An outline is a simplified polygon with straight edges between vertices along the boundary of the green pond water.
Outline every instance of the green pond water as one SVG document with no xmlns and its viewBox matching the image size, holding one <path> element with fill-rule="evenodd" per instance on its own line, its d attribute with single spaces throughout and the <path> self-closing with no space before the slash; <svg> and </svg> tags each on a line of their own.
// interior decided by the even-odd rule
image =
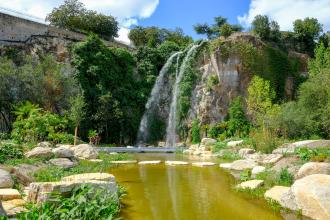
<svg viewBox="0 0 330 220">
<path fill-rule="evenodd" d="M 121 216 L 123 219 L 134 220 L 277 220 L 283 218 L 268 207 L 265 201 L 248 198 L 240 193 L 234 191 L 235 179 L 228 173 L 217 166 L 209 167 L 177 166 L 168 166 L 163 163 L 158 165 L 140 165 L 136 164 L 124 165 L 119 165 L 111 169 L 110 172 L 115 175 L 117 182 L 127 189 L 127 194 L 123 199 L 123 206 Z M 135 154 L 137 160 L 178 160 L 193 161 L 189 159 L 181 155 L 169 154 Z"/>
</svg>

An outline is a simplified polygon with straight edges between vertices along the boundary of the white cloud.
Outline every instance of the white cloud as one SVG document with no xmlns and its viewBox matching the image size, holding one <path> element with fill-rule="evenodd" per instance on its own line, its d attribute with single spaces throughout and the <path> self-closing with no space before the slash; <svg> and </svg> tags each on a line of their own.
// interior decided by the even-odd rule
<svg viewBox="0 0 330 220">
<path fill-rule="evenodd" d="M 116 17 L 122 27 L 119 32 L 119 39 L 125 42 L 129 42 L 127 35 L 128 35 L 130 26 L 138 24 L 138 20 L 150 17 L 154 12 L 159 4 L 159 0 L 81 0 L 81 2 L 85 4 L 86 8 L 95 10 L 102 13 Z M 65 0 L 0 0 L 0 7 L 3 7 L 15 10 L 35 16 L 44 19 L 47 14 L 51 12 L 52 8 L 57 7 L 62 4 Z"/>
<path fill-rule="evenodd" d="M 260 14 L 267 15 L 272 19 L 278 22 L 282 30 L 293 30 L 293 22 L 297 19 L 303 19 L 307 17 L 313 17 L 318 19 L 323 25 L 324 30 L 329 31 L 330 29 L 330 0 L 266 0 L 252 0 L 250 4 L 249 12 L 248 13 L 238 17 L 239 22 L 245 27 L 249 27 L 253 20 L 256 15 Z"/>
<path fill-rule="evenodd" d="M 129 41 L 128 35 L 130 31 L 129 29 L 125 27 L 121 27 L 118 32 L 118 37 L 116 38 L 115 39 L 121 42 L 128 44 L 130 44 L 130 39 Z"/>
</svg>

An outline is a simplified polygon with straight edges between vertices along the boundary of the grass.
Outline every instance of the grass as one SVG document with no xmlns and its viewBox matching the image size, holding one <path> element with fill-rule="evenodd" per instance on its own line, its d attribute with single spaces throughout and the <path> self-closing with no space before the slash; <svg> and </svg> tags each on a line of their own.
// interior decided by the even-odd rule
<svg viewBox="0 0 330 220">
<path fill-rule="evenodd" d="M 328 148 L 317 148 L 313 149 L 305 148 L 299 148 L 295 150 L 295 152 L 301 160 L 306 162 L 309 161 L 321 162 L 330 161 L 330 149 Z"/>
<path fill-rule="evenodd" d="M 260 173 L 256 175 L 256 179 L 263 180 L 264 180 L 264 185 L 266 188 L 270 188 L 276 185 L 286 186 L 290 186 L 293 184 L 294 178 L 293 174 L 289 173 L 287 168 L 283 168 L 279 173 L 277 173 L 269 169 L 267 169 L 263 172 Z"/>
<path fill-rule="evenodd" d="M 21 164 L 27 164 L 32 165 L 38 163 L 46 162 L 47 160 L 48 159 L 38 158 L 23 158 L 19 159 L 12 159 L 8 160 L 4 163 L 5 165 L 14 166 Z"/>
</svg>

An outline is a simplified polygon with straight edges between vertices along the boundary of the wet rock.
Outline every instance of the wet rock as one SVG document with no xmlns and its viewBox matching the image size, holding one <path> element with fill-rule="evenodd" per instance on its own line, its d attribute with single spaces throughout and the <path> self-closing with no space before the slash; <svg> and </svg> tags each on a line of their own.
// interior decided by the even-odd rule
<svg viewBox="0 0 330 220">
<path fill-rule="evenodd" d="M 110 161 L 110 163 L 117 164 L 134 164 L 138 162 L 135 160 L 125 160 L 123 161 Z"/>
<path fill-rule="evenodd" d="M 228 147 L 235 147 L 240 145 L 243 144 L 244 141 L 243 140 L 239 140 L 237 141 L 229 141 L 227 144 Z"/>
<path fill-rule="evenodd" d="M 52 159 L 49 161 L 52 165 L 66 169 L 68 169 L 74 167 L 75 165 L 72 161 L 67 158 L 54 158 L 56 159 Z"/>
<path fill-rule="evenodd" d="M 255 153 L 255 150 L 250 148 L 243 148 L 239 150 L 238 154 L 242 157 L 246 156 L 246 155 Z"/>
<path fill-rule="evenodd" d="M 98 153 L 96 149 L 91 145 L 87 144 L 82 144 L 71 148 L 72 151 L 73 149 L 74 155 L 75 157 L 85 159 L 97 159 L 98 155 Z"/>
<path fill-rule="evenodd" d="M 270 199 L 275 201 L 279 203 L 281 202 L 281 197 L 290 190 L 290 187 L 280 186 L 275 186 L 265 192 L 264 196 L 266 199 Z"/>
<path fill-rule="evenodd" d="M 74 157 L 74 152 L 69 148 L 65 146 L 61 146 L 59 147 L 58 147 L 52 150 L 52 151 L 54 154 L 56 158 L 70 158 Z"/>
<path fill-rule="evenodd" d="M 284 207 L 293 210 L 301 210 L 303 215 L 315 219 L 326 220 L 330 219 L 330 175 L 320 174 L 313 174 L 315 175 L 310 175 L 296 181 L 295 182 L 287 193 L 283 194 L 280 200 L 280 204 Z"/>
<path fill-rule="evenodd" d="M 253 168 L 251 172 L 252 177 L 254 177 L 258 174 L 263 172 L 267 169 L 263 166 L 257 166 Z"/>
<path fill-rule="evenodd" d="M 16 199 L 21 199 L 21 196 L 18 190 L 9 188 L 4 188 L 6 189 L 0 189 L 0 201 L 4 201 Z"/>
<path fill-rule="evenodd" d="M 159 164 L 162 162 L 159 160 L 155 160 L 157 161 L 141 161 L 137 164 L 142 165 L 152 165 Z"/>
<path fill-rule="evenodd" d="M 264 184 L 264 180 L 248 180 L 250 181 L 246 181 L 241 183 L 236 186 L 237 188 L 246 189 L 252 189 L 252 190 L 256 189 L 260 187 Z"/>
<path fill-rule="evenodd" d="M 297 174 L 297 179 L 299 179 L 309 175 L 316 174 L 325 174 L 330 175 L 330 163 L 311 162 L 310 162 L 304 164 L 299 170 Z"/>
<path fill-rule="evenodd" d="M 0 170 L 0 188 L 10 188 L 14 185 L 14 181 L 13 181 L 11 176 L 9 172 L 5 170 L 1 169 Z"/>
<path fill-rule="evenodd" d="M 201 140 L 201 144 L 206 145 L 214 144 L 218 141 L 217 140 L 210 138 L 204 138 Z"/>
<path fill-rule="evenodd" d="M 27 203 L 24 200 L 20 199 L 15 199 L 13 200 L 5 201 L 1 204 L 3 204 L 3 207 L 8 217 L 13 217 L 20 213 L 25 212 L 28 210 L 23 206 Z"/>
<path fill-rule="evenodd" d="M 231 167 L 232 163 L 222 163 L 218 166 L 225 169 L 231 169 Z"/>
<path fill-rule="evenodd" d="M 207 166 L 212 166 L 217 165 L 215 163 L 211 162 L 195 162 L 191 164 L 194 166 L 202 167 Z"/>
<path fill-rule="evenodd" d="M 231 169 L 234 170 L 238 171 L 242 171 L 246 169 L 253 169 L 256 165 L 257 167 L 257 163 L 251 160 L 237 160 L 233 162 L 231 166 Z"/>
<path fill-rule="evenodd" d="M 181 165 L 187 165 L 190 163 L 183 161 L 165 161 L 165 164 L 168 165 L 172 166 Z"/>
<path fill-rule="evenodd" d="M 28 158 L 51 158 L 53 155 L 52 148 L 46 147 L 37 147 L 33 149 L 32 150 L 27 152 L 25 156 Z"/>
</svg>

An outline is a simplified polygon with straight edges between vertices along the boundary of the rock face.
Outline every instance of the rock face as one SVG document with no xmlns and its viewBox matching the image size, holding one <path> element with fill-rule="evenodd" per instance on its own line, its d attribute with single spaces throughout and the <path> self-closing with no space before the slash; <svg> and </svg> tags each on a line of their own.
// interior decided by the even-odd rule
<svg viewBox="0 0 330 220">
<path fill-rule="evenodd" d="M 10 174 L 8 171 L 0 169 L 0 188 L 10 188 L 12 187 L 14 183 Z"/>
<path fill-rule="evenodd" d="M 249 160 L 238 160 L 234 161 L 231 165 L 231 169 L 239 171 L 242 171 L 246 169 L 253 169 L 256 165 L 257 167 L 257 163 L 253 162 L 255 161 Z"/>
<path fill-rule="evenodd" d="M 35 148 L 30 151 L 26 153 L 26 157 L 29 158 L 51 158 L 53 156 L 52 149 L 53 148 L 45 147 L 37 147 Z"/>
<path fill-rule="evenodd" d="M 21 197 L 20 193 L 17 191 L 19 190 L 7 188 L 5 189 L 0 189 L 0 201 L 4 201 L 16 199 L 20 199 Z"/>
<path fill-rule="evenodd" d="M 204 138 L 201 140 L 201 144 L 204 145 L 215 144 L 217 141 L 215 139 L 209 138 Z"/>
<path fill-rule="evenodd" d="M 86 159 L 97 159 L 98 155 L 98 153 L 96 149 L 91 145 L 87 144 L 83 144 L 70 148 L 73 150 L 74 154 L 74 156 L 79 158 Z"/>
<path fill-rule="evenodd" d="M 49 162 L 53 165 L 66 169 L 68 169 L 74 167 L 74 163 L 70 160 L 67 158 L 58 158 L 54 159 L 51 159 Z"/>
<path fill-rule="evenodd" d="M 246 189 L 252 189 L 252 190 L 256 189 L 260 187 L 264 184 L 264 180 L 249 180 L 251 181 L 246 181 L 241 183 L 237 185 L 237 188 Z"/>
<path fill-rule="evenodd" d="M 74 152 L 69 148 L 65 146 L 62 146 L 58 147 L 52 150 L 53 154 L 54 152 L 55 157 L 60 158 L 72 158 L 74 156 Z"/>
<path fill-rule="evenodd" d="M 316 174 L 325 174 L 330 175 L 330 163 L 329 163 L 310 162 L 309 162 L 305 164 L 299 169 L 297 176 L 298 179 L 309 175 Z"/>
<path fill-rule="evenodd" d="M 32 183 L 30 184 L 29 191 L 27 199 L 29 202 L 38 203 L 44 202 L 50 199 L 53 193 L 59 193 L 63 195 L 69 194 L 74 188 L 83 185 L 81 184 L 88 185 L 94 188 L 100 188 L 108 190 L 110 194 L 116 195 L 117 187 L 114 176 L 110 174 L 104 173 L 89 173 L 85 174 L 81 174 L 64 177 L 62 181 L 56 182 L 50 182 Z"/>
<path fill-rule="evenodd" d="M 270 199 L 275 201 L 279 203 L 281 202 L 281 197 L 290 190 L 290 187 L 280 186 L 275 186 L 265 192 L 264 196 L 266 199 Z"/>
<path fill-rule="evenodd" d="M 330 219 L 330 175 L 320 174 L 313 174 L 315 175 L 310 175 L 298 180 L 291 186 L 290 190 L 281 197 L 280 204 L 285 207 L 294 210 L 301 210 L 303 215 L 309 217 L 313 219 L 324 220 Z"/>
</svg>

